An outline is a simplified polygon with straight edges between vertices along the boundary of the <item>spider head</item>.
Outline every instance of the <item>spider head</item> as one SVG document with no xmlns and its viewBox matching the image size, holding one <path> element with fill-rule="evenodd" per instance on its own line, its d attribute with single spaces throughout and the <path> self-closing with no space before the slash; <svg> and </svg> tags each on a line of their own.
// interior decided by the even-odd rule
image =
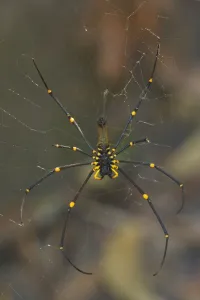
<svg viewBox="0 0 200 300">
<path fill-rule="evenodd" d="M 104 117 L 100 117 L 97 121 L 98 126 L 101 128 L 105 127 L 107 122 L 106 123 L 106 119 Z"/>
</svg>

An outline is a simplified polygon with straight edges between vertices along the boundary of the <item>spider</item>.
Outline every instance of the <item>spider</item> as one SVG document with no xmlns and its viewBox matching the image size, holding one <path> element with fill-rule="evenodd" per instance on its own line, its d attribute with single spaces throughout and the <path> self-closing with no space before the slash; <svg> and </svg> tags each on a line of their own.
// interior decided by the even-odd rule
<svg viewBox="0 0 200 300">
<path fill-rule="evenodd" d="M 153 162 L 135 161 L 117 160 L 118 156 L 129 148 L 137 144 L 146 143 L 151 142 L 146 138 L 130 141 L 129 143 L 119 150 L 118 149 L 127 131 L 128 127 L 136 116 L 143 100 L 146 98 L 152 84 L 160 50 L 160 44 L 158 41 L 155 60 L 149 80 L 141 94 L 134 110 L 130 114 L 125 126 L 114 147 L 112 149 L 108 140 L 107 127 L 106 121 L 104 117 L 100 117 L 97 122 L 99 135 L 97 146 L 97 148 L 93 148 L 86 138 L 83 132 L 75 119 L 66 109 L 48 86 L 43 76 L 36 63 L 34 57 L 32 60 L 35 68 L 48 94 L 57 104 L 67 117 L 69 121 L 78 131 L 91 151 L 90 154 L 75 146 L 67 146 L 58 144 L 52 145 L 58 148 L 63 148 L 82 153 L 84 155 L 90 158 L 89 162 L 69 164 L 56 167 L 50 171 L 25 190 L 25 195 L 23 198 L 20 210 L 21 212 L 21 222 L 23 225 L 23 209 L 26 197 L 27 194 L 43 181 L 52 175 L 71 168 L 80 167 L 90 165 L 93 167 L 92 168 L 79 189 L 76 193 L 72 201 L 69 202 L 62 231 L 59 248 L 68 262 L 78 271 L 87 275 L 91 275 L 92 273 L 81 270 L 70 260 L 64 250 L 64 242 L 70 215 L 73 208 L 74 208 L 79 197 L 91 176 L 94 175 L 94 180 L 101 180 L 106 176 L 112 179 L 116 179 L 120 174 L 124 176 L 127 181 L 133 185 L 149 206 L 161 227 L 165 240 L 164 252 L 158 270 L 152 276 L 156 276 L 162 268 L 164 264 L 167 252 L 169 237 L 168 231 L 156 210 L 149 195 L 141 188 L 136 183 L 119 165 L 123 164 L 132 164 L 136 166 L 142 166 L 154 169 L 168 177 L 180 187 L 182 196 L 182 201 L 181 206 L 177 213 L 181 211 L 184 205 L 184 191 L 183 184 Z"/>
</svg>

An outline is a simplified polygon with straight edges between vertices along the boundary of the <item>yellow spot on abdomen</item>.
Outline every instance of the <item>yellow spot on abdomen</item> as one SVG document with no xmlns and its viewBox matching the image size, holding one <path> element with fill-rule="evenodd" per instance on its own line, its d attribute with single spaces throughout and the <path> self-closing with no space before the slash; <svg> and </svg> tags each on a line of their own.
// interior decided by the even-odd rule
<svg viewBox="0 0 200 300">
<path fill-rule="evenodd" d="M 58 167 L 57 167 L 53 170 L 56 172 L 60 172 L 60 168 Z"/>
<path fill-rule="evenodd" d="M 143 194 L 143 198 L 146 200 L 148 200 L 149 197 L 148 194 Z"/>
<path fill-rule="evenodd" d="M 118 166 L 116 165 L 111 165 L 111 168 L 114 169 L 118 169 Z"/>
<path fill-rule="evenodd" d="M 99 171 L 98 169 L 94 175 L 94 179 L 99 180 L 101 180 L 103 178 L 98 176 L 100 172 L 100 168 Z M 95 170 L 94 169 L 94 171 L 95 171 Z"/>
<path fill-rule="evenodd" d="M 118 173 L 115 169 L 112 168 L 111 170 L 113 171 L 114 175 L 112 176 L 112 180 L 113 179 L 117 178 L 119 174 Z"/>
<path fill-rule="evenodd" d="M 99 170 L 100 168 L 100 166 L 97 166 L 93 168 L 93 171 Z"/>
</svg>

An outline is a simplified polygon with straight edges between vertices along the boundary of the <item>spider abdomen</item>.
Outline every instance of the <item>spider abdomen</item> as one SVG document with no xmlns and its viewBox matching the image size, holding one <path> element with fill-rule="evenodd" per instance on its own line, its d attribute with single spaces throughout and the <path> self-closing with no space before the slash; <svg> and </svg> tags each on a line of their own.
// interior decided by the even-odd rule
<svg viewBox="0 0 200 300">
<path fill-rule="evenodd" d="M 96 155 L 92 158 L 95 160 L 92 164 L 96 167 L 92 170 L 96 171 L 94 175 L 94 178 L 97 179 L 103 179 L 103 177 L 107 175 L 108 176 L 113 179 L 117 177 L 118 176 L 118 172 L 115 170 L 118 169 L 117 163 L 118 165 L 119 161 L 114 159 L 114 158 L 116 155 L 114 154 L 115 150 L 115 149 L 110 150 L 110 148 L 108 144 L 104 144 L 100 143 L 98 145 L 98 152 L 96 151 L 94 151 Z"/>
</svg>

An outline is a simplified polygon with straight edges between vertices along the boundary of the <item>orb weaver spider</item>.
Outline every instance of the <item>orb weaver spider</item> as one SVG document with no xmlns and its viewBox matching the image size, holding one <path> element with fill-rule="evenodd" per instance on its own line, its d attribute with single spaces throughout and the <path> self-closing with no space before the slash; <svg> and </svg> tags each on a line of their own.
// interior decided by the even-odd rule
<svg viewBox="0 0 200 300">
<path fill-rule="evenodd" d="M 129 177 L 126 173 L 119 165 L 123 163 L 147 167 L 154 169 L 168 177 L 181 188 L 182 196 L 182 201 L 181 206 L 177 213 L 181 211 L 184 205 L 184 191 L 183 184 L 153 162 L 152 162 L 117 160 L 118 156 L 129 148 L 137 144 L 145 143 L 149 143 L 148 137 L 143 139 L 130 141 L 129 143 L 119 150 L 118 149 L 127 131 L 128 127 L 135 117 L 152 84 L 153 81 L 159 54 L 160 47 L 160 43 L 158 43 L 157 48 L 156 55 L 151 75 L 134 109 L 130 114 L 125 126 L 114 147 L 110 149 L 110 144 L 108 139 L 106 119 L 102 117 L 97 121 L 99 137 L 96 150 L 93 148 L 86 138 L 83 132 L 76 121 L 61 103 L 48 86 L 43 76 L 36 63 L 34 57 L 32 60 L 35 68 L 48 94 L 57 104 L 67 117 L 69 121 L 78 131 L 91 151 L 91 154 L 86 152 L 75 146 L 67 146 L 58 144 L 52 145 L 58 148 L 63 148 L 82 153 L 83 155 L 87 156 L 92 160 L 82 163 L 75 163 L 56 167 L 49 172 L 25 190 L 25 195 L 23 198 L 20 211 L 21 211 L 21 223 L 23 224 L 22 216 L 26 195 L 38 185 L 52 175 L 71 168 L 80 167 L 90 165 L 92 165 L 92 168 L 84 181 L 71 202 L 69 202 L 63 227 L 61 236 L 59 249 L 61 250 L 65 258 L 77 271 L 90 276 L 92 273 L 81 270 L 70 260 L 64 251 L 64 244 L 65 236 L 70 215 L 73 208 L 74 208 L 79 197 L 91 176 L 94 175 L 94 180 L 102 180 L 106 175 L 112 179 L 116 179 L 121 174 L 134 186 L 148 204 L 160 225 L 165 238 L 165 244 L 164 251 L 160 265 L 157 272 L 154 273 L 153 276 L 157 275 L 162 268 L 165 261 L 168 246 L 169 236 L 168 232 L 164 224 L 156 210 L 148 194 L 136 184 L 134 180 Z"/>
</svg>

